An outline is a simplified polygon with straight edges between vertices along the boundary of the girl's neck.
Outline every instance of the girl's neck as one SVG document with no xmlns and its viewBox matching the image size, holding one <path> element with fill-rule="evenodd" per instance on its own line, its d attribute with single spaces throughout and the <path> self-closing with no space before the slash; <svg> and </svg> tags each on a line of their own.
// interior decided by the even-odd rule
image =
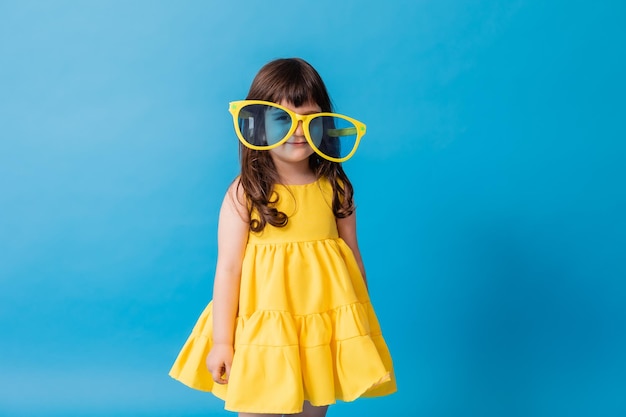
<svg viewBox="0 0 626 417">
<path fill-rule="evenodd" d="M 297 164 L 274 160 L 274 164 L 281 183 L 285 185 L 300 185 L 312 183 L 317 179 L 315 174 L 309 166 L 308 159 Z"/>
</svg>

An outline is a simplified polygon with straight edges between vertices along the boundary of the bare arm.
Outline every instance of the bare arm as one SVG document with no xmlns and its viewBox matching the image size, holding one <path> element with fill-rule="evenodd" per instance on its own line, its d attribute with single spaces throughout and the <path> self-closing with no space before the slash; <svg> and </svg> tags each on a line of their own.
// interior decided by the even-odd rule
<svg viewBox="0 0 626 417">
<path fill-rule="evenodd" d="M 218 257 L 214 282 L 213 299 L 213 347 L 207 358 L 207 366 L 217 383 L 227 383 L 234 350 L 234 335 L 235 323 L 238 306 L 242 262 L 247 240 L 249 226 L 247 209 L 244 202 L 243 192 L 237 190 L 237 181 L 230 186 L 223 201 L 220 211 L 218 229 Z"/>
<path fill-rule="evenodd" d="M 358 245 L 356 229 L 356 211 L 353 214 L 345 218 L 337 218 L 337 226 L 339 235 L 346 243 L 349 246 L 353 253 L 367 287 L 366 273 Z"/>
</svg>

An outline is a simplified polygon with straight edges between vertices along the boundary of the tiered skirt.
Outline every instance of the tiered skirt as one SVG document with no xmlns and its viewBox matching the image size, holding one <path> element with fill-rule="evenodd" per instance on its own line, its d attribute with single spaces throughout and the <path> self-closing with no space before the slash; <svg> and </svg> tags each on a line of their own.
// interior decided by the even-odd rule
<svg viewBox="0 0 626 417">
<path fill-rule="evenodd" d="M 211 345 L 213 322 L 211 302 L 203 311 L 170 371 L 172 377 L 195 389 L 209 391 L 225 401 L 225 409 L 232 411 L 258 413 L 298 413 L 305 399 L 315 406 L 334 404 L 336 400 L 351 401 L 359 397 L 387 395 L 396 391 L 392 361 L 358 267 L 350 250 L 341 239 L 329 239 L 324 241 L 255 245 L 249 246 L 243 264 L 240 300 L 235 332 L 235 351 L 228 384 L 215 384 L 205 364 Z M 315 256 L 316 262 L 290 264 L 290 259 L 306 259 Z"/>
</svg>

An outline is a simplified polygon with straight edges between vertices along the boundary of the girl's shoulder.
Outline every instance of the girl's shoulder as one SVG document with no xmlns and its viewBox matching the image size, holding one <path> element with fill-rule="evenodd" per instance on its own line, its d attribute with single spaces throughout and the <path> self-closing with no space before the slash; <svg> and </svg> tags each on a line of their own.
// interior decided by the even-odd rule
<svg viewBox="0 0 626 417">
<path fill-rule="evenodd" d="M 229 205 L 233 208 L 243 217 L 249 217 L 248 204 L 244 188 L 241 183 L 240 176 L 237 176 L 232 182 L 229 186 L 225 194 L 223 205 Z"/>
</svg>

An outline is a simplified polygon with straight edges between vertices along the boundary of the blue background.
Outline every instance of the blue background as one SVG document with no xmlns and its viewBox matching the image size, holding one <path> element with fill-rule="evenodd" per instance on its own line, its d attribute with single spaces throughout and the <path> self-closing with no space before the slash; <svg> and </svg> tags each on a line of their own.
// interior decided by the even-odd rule
<svg viewBox="0 0 626 417">
<path fill-rule="evenodd" d="M 213 396 L 191 390 L 166 376 L 170 366 L 200 311 L 210 298 L 215 263 L 217 214 L 223 193 L 238 170 L 237 145 L 226 103 L 244 98 L 252 78 L 263 64 L 277 57 L 302 56 L 314 65 L 326 81 L 337 109 L 367 122 L 368 133 L 355 157 L 344 165 L 355 185 L 359 212 L 359 236 L 374 302 L 395 361 L 399 392 L 392 396 L 333 406 L 328 416 L 395 415 L 455 416 L 626 416 L 626 240 L 625 143 L 626 6 L 621 1 L 379 1 L 255 2 L 179 1 L 56 1 L 0 1 L 0 416 L 170 416 L 230 415 Z"/>
</svg>

